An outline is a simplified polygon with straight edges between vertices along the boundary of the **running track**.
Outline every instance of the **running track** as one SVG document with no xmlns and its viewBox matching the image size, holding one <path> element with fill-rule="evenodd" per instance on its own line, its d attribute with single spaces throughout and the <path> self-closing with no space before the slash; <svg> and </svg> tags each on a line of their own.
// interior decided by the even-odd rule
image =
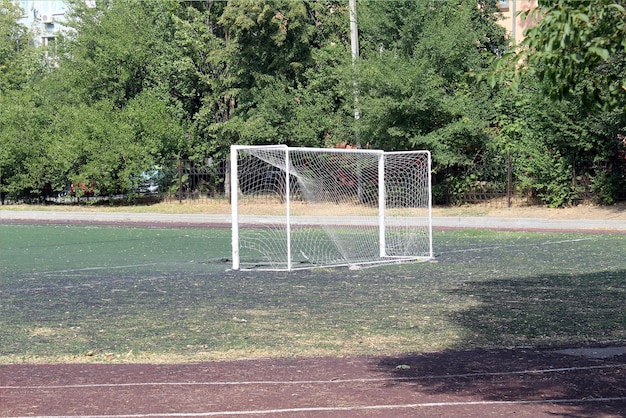
<svg viewBox="0 0 626 418">
<path fill-rule="evenodd" d="M 603 358 L 565 354 L 559 352 L 520 348 L 515 349 L 456 351 L 417 354 L 403 357 L 355 357 L 333 358 L 265 359 L 164 365 L 130 364 L 0 365 L 0 415 L 12 417 L 33 416 L 59 417 L 63 416 L 98 417 L 211 417 L 229 416 L 326 417 L 486 417 L 490 416 L 553 417 L 558 416 L 597 417 L 621 417 L 626 415 L 626 354 L 620 354 Z"/>
</svg>

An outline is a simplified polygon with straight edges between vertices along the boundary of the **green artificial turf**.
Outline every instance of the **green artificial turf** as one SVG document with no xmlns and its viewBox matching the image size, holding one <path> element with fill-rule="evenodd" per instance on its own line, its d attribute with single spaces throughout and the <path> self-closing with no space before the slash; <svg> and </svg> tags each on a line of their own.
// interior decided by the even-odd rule
<svg viewBox="0 0 626 418">
<path fill-rule="evenodd" d="M 626 240 L 623 235 L 550 234 L 467 230 L 435 232 L 434 243 L 437 262 L 386 266 L 360 270 L 322 269 L 291 272 L 230 272 L 230 230 L 226 228 L 130 228 L 106 226 L 28 225 L 0 225 L 0 363 L 122 361 L 174 362 L 247 357 L 389 354 L 471 348 L 540 345 L 557 346 L 626 339 L 626 312 L 623 302 L 626 291 Z"/>
</svg>

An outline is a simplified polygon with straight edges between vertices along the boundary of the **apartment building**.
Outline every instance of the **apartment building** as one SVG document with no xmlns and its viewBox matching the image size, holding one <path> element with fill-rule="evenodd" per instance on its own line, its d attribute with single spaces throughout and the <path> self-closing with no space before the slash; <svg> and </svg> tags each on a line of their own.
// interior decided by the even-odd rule
<svg viewBox="0 0 626 418">
<path fill-rule="evenodd" d="M 21 7 L 24 13 L 20 21 L 20 23 L 32 29 L 36 32 L 36 40 L 42 45 L 48 45 L 54 42 L 57 32 L 62 28 L 67 6 L 64 0 L 14 0 Z"/>
<path fill-rule="evenodd" d="M 522 20 L 518 15 L 518 13 L 531 10 L 538 6 L 538 0 L 497 0 L 499 9 L 503 16 L 503 19 L 498 23 L 501 25 L 507 30 L 510 36 L 512 44 L 516 45 L 524 39 L 524 31 L 535 24 L 532 19 Z"/>
</svg>

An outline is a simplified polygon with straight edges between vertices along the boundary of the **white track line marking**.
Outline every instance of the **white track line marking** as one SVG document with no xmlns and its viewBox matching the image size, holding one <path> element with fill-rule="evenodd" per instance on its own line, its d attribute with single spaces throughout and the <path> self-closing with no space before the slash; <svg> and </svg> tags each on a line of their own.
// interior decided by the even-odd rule
<svg viewBox="0 0 626 418">
<path fill-rule="evenodd" d="M 502 245 L 498 245 L 482 247 L 471 248 L 447 251 L 437 254 L 442 255 L 455 253 L 472 252 L 485 250 L 489 250 L 503 248 L 510 248 L 535 247 L 551 245 L 569 243 L 585 241 L 593 240 L 597 240 L 599 238 L 594 236 L 595 237 L 590 237 L 573 239 L 556 241 L 550 241 L 539 243 L 518 244 Z"/>
<path fill-rule="evenodd" d="M 524 370 L 500 372 L 479 372 L 475 373 L 405 377 L 393 377 L 320 380 L 269 381 L 227 381 L 205 382 L 146 382 L 124 383 L 108 383 L 53 385 L 27 386 L 0 386 L 0 389 L 11 390 L 36 390 L 95 388 L 102 387 L 106 388 L 152 386 L 210 386 L 265 385 L 305 385 L 359 383 L 394 382 L 406 382 L 424 380 L 450 379 L 515 375 L 532 374 L 543 374 L 563 372 L 584 371 L 626 367 L 626 363 L 591 366 Z"/>
<path fill-rule="evenodd" d="M 189 413 L 162 413 L 140 414 L 100 415 L 47 416 L 29 416 L 28 418 L 126 418 L 153 417 L 194 417 L 248 415 L 287 414 L 314 412 L 330 412 L 353 411 L 408 409 L 435 407 L 468 406 L 497 405 L 545 404 L 577 404 L 597 402 L 609 402 L 626 401 L 626 397 L 608 397 L 606 398 L 562 399 L 529 400 L 507 401 L 488 401 L 444 402 L 419 403 L 409 404 L 373 405 L 338 407 L 314 407 L 256 410 L 230 411 L 199 412 Z M 12 417 L 15 418 L 27 418 L 25 417 Z"/>
<path fill-rule="evenodd" d="M 165 264 L 167 263 L 161 263 L 153 262 L 155 263 L 137 264 L 117 266 L 102 266 L 88 267 L 72 269 L 58 270 L 46 271 L 31 273 L 34 275 L 46 275 L 63 273 L 67 273 L 89 271 L 94 271 L 112 269 L 120 269 L 141 267 L 145 267 Z"/>
</svg>

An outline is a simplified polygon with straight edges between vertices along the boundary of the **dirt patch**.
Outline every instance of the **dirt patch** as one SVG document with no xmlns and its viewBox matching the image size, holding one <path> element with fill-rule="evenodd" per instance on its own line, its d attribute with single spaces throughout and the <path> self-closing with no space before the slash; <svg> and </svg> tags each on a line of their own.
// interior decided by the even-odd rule
<svg viewBox="0 0 626 418">
<path fill-rule="evenodd" d="M 578 219 L 611 220 L 626 220 L 626 201 L 622 203 L 610 206 L 601 206 L 584 204 L 576 206 L 561 208 L 551 208 L 544 206 L 515 206 L 510 208 L 494 207 L 487 205 L 466 205 L 455 207 L 437 207 L 433 208 L 433 216 L 440 216 L 445 217 L 449 216 L 478 217 L 526 218 L 557 219 L 573 220 Z"/>
<path fill-rule="evenodd" d="M 471 217 L 535 218 L 550 219 L 588 219 L 611 220 L 626 220 L 626 201 L 619 204 L 608 206 L 601 206 L 586 204 L 563 208 L 549 208 L 545 206 L 537 206 L 515 205 L 511 208 L 501 207 L 501 205 L 481 204 L 446 207 L 433 207 L 433 216 L 448 217 L 454 216 Z M 227 200 L 201 201 L 166 202 L 145 206 L 121 206 L 111 207 L 107 206 L 45 205 L 19 205 L 1 206 L 0 210 L 58 211 L 77 212 L 119 212 L 142 213 L 179 214 L 229 214 L 231 209 L 230 205 Z M 338 208 L 332 205 L 331 210 L 333 214 L 337 213 Z"/>
</svg>

